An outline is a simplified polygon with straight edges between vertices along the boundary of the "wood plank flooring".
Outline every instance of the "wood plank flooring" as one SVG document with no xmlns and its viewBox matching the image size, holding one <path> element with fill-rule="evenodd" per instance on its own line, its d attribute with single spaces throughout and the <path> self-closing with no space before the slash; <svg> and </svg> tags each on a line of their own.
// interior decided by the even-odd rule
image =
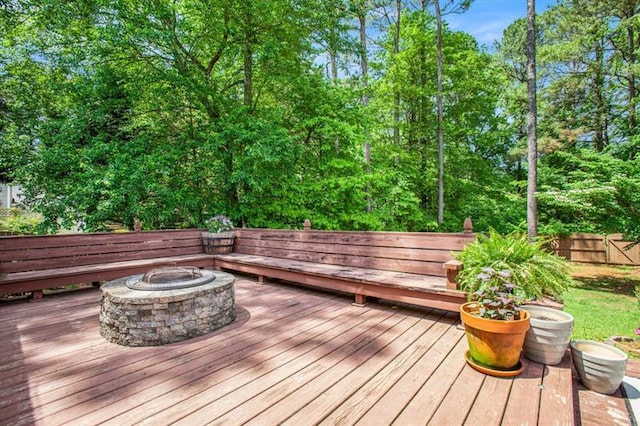
<svg viewBox="0 0 640 426">
<path fill-rule="evenodd" d="M 172 424 L 339 425 L 425 425 L 574 424 L 572 375 L 568 356 L 560 366 L 550 367 L 523 360 L 525 371 L 517 378 L 493 378 L 477 372 L 465 364 L 466 341 L 455 313 L 372 302 L 363 308 L 352 305 L 349 297 L 278 283 L 259 284 L 246 277 L 238 276 L 236 282 L 237 321 L 213 334 L 161 347 L 131 348 L 108 343 L 98 334 L 99 289 L 91 289 L 51 296 L 40 302 L 0 302 L 0 425 L 106 424 L 111 425 L 145 424 L 156 425 Z"/>
</svg>

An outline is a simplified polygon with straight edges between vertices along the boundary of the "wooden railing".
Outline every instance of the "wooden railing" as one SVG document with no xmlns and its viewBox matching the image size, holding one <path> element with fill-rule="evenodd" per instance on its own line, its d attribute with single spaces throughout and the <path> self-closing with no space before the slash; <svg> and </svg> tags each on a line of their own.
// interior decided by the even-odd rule
<svg viewBox="0 0 640 426">
<path fill-rule="evenodd" d="M 456 276 L 462 265 L 451 256 L 474 240 L 471 221 L 467 219 L 462 233 L 437 233 L 314 231 L 307 220 L 303 230 L 283 230 L 237 229 L 234 253 L 227 255 L 204 254 L 201 229 L 111 233 L 0 237 L 0 295 L 31 292 L 35 300 L 43 296 L 42 290 L 65 285 L 98 282 L 147 271 L 157 266 L 182 265 L 226 269 L 353 293 L 357 303 L 362 304 L 367 296 L 376 297 L 455 311 L 464 300 L 464 293 L 456 290 Z"/>
</svg>

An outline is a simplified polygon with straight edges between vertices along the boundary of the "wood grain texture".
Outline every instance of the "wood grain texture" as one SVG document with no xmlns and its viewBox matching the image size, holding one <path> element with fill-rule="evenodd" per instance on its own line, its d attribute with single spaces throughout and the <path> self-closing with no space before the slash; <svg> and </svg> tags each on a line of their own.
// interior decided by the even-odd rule
<svg viewBox="0 0 640 426">
<path fill-rule="evenodd" d="M 494 420 L 503 412 L 503 424 L 573 424 L 564 405 L 541 403 L 539 412 L 525 407 L 529 398 L 539 403 L 541 390 L 537 386 L 544 383 L 544 391 L 573 402 L 571 367 L 562 363 L 553 371 L 525 360 L 525 373 L 512 379 L 491 379 L 467 366 L 463 357 L 468 345 L 456 315 L 439 310 L 371 303 L 364 308 L 353 307 L 347 297 L 279 283 L 258 284 L 246 277 L 236 276 L 236 322 L 211 334 L 166 346 L 131 348 L 108 343 L 98 333 L 99 290 L 90 289 L 52 295 L 36 305 L 21 301 L 1 302 L 0 355 L 0 424 L 22 425 L 39 424 L 193 424 L 329 424 L 469 424 L 483 416 Z M 613 424 L 606 410 L 593 411 L 594 424 Z M 552 417 L 558 422 L 544 423 Z"/>
<path fill-rule="evenodd" d="M 446 277 L 445 262 L 453 260 L 453 255 L 475 239 L 474 234 L 442 233 L 372 232 L 272 230 L 265 229 L 241 229 L 236 231 L 234 254 L 245 255 L 243 263 L 256 262 L 258 257 L 287 260 L 262 266 L 273 266 L 290 265 L 289 268 L 307 269 L 311 268 L 310 264 L 330 265 L 344 276 L 349 273 L 350 268 L 365 270 L 370 274 L 375 270 L 397 272 L 435 277 Z M 454 270 L 450 275 L 456 275 Z"/>
<path fill-rule="evenodd" d="M 128 233 L 111 233 L 13 237 L 0 237 L 0 295 L 34 291 L 65 285 L 104 281 L 132 274 L 143 273 L 154 267 L 176 265 L 185 265 L 199 267 L 213 267 L 213 257 L 204 253 L 200 230 L 171 230 Z"/>
</svg>

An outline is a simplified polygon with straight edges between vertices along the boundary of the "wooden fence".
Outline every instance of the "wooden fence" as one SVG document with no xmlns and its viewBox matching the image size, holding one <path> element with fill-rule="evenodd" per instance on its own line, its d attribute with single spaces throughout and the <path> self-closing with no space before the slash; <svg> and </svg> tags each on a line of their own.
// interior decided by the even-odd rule
<svg viewBox="0 0 640 426">
<path fill-rule="evenodd" d="M 575 262 L 602 264 L 629 265 L 640 266 L 640 245 L 627 249 L 631 242 L 622 240 L 622 234 L 612 234 L 608 235 L 596 234 L 577 233 L 568 237 L 564 237 L 558 240 L 555 247 L 557 254 Z"/>
</svg>

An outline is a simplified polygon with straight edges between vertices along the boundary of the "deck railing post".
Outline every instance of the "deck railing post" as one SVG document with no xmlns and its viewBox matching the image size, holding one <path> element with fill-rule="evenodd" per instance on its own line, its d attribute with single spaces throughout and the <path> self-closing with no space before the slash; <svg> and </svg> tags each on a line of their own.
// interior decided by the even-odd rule
<svg viewBox="0 0 640 426">
<path fill-rule="evenodd" d="M 464 233 L 466 234 L 473 233 L 473 226 L 471 218 L 467 217 L 464 221 L 463 227 L 464 229 Z"/>
<path fill-rule="evenodd" d="M 311 230 L 311 223 L 309 219 L 306 219 L 304 222 L 303 226 L 305 231 L 310 230 Z"/>
</svg>

